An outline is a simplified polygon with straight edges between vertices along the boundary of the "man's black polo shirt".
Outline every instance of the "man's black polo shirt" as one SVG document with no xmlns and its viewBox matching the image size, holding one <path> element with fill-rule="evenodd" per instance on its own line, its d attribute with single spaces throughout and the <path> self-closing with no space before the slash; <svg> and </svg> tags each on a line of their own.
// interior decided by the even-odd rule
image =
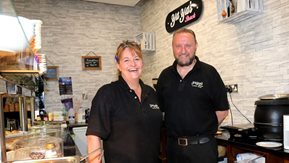
<svg viewBox="0 0 289 163">
<path fill-rule="evenodd" d="M 157 91 L 161 110 L 165 112 L 165 116 L 167 127 L 169 137 L 190 136 L 214 134 L 218 128 L 218 123 L 215 111 L 220 110 L 227 110 L 229 107 L 225 86 L 220 76 L 214 67 L 203 62 L 199 61 L 198 57 L 196 57 L 197 61 L 193 69 L 182 79 L 178 73 L 176 67 L 176 62 L 171 66 L 162 71 L 159 77 L 157 85 Z"/>
<path fill-rule="evenodd" d="M 103 139 L 105 160 L 106 163 L 157 163 L 158 161 L 160 138 L 160 130 L 162 115 L 157 102 L 157 97 L 155 91 L 150 87 L 141 82 L 142 94 L 141 93 L 142 102 L 139 102 L 138 98 L 134 91 L 130 89 L 122 77 L 120 77 L 119 80 L 103 86 L 98 91 L 92 102 L 92 104 L 87 131 L 86 135 L 95 135 Z"/>
</svg>

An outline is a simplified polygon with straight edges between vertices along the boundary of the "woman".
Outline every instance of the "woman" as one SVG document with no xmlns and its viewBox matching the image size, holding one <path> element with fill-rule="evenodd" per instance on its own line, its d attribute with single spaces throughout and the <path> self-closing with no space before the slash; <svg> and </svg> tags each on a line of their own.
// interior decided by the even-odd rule
<svg viewBox="0 0 289 163">
<path fill-rule="evenodd" d="M 118 46 L 115 58 L 120 75 L 118 80 L 102 86 L 98 91 L 93 100 L 89 119 L 87 133 L 86 132 L 88 143 L 88 154 L 101 147 L 101 140 L 103 140 L 103 146 L 105 163 L 158 163 L 159 148 L 160 142 L 160 130 L 162 115 L 158 106 L 156 94 L 152 87 L 144 84 L 140 79 L 143 68 L 143 60 L 140 47 L 136 42 L 130 41 L 125 41 Z M 90 155 L 89 159 L 90 163 L 97 163 L 101 162 L 100 157 L 100 150 Z"/>
</svg>

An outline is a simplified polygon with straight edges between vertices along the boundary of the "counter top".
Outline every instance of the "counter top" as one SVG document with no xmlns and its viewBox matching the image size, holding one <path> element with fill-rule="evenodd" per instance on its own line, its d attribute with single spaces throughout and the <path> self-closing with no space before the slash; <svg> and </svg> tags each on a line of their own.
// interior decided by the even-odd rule
<svg viewBox="0 0 289 163">
<path fill-rule="evenodd" d="M 73 129 L 75 127 L 83 127 L 87 126 L 87 123 L 81 123 L 75 122 L 77 123 L 67 123 L 67 127 L 70 133 L 73 134 L 72 128 Z"/>
<path fill-rule="evenodd" d="M 87 123 L 83 122 L 77 122 L 73 123 L 68 123 L 67 126 L 70 127 L 83 127 L 89 125 Z"/>
</svg>

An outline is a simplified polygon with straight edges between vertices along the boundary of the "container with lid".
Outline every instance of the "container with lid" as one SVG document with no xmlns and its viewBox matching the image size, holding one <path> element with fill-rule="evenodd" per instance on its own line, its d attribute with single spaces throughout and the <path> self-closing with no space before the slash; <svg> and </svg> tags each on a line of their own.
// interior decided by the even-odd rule
<svg viewBox="0 0 289 163">
<path fill-rule="evenodd" d="M 283 115 L 288 114 L 289 114 L 289 94 L 271 94 L 269 95 L 261 96 L 258 101 L 255 102 L 256 107 L 254 117 L 254 125 L 259 135 L 259 138 L 266 140 L 278 141 L 282 141 L 283 139 Z"/>
</svg>

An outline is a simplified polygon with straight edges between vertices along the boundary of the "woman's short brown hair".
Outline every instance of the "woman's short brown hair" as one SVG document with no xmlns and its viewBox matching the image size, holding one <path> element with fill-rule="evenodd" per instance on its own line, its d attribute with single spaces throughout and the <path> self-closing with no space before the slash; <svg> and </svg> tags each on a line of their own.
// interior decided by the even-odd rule
<svg viewBox="0 0 289 163">
<path fill-rule="evenodd" d="M 131 49 L 130 50 L 135 52 L 138 56 L 139 57 L 142 59 L 143 59 L 141 49 L 141 47 L 137 42 L 133 41 L 125 40 L 127 41 L 123 41 L 122 44 L 121 42 L 117 49 L 115 56 L 115 59 L 117 63 L 119 63 L 119 59 L 121 56 L 123 51 L 127 48 Z"/>
</svg>

